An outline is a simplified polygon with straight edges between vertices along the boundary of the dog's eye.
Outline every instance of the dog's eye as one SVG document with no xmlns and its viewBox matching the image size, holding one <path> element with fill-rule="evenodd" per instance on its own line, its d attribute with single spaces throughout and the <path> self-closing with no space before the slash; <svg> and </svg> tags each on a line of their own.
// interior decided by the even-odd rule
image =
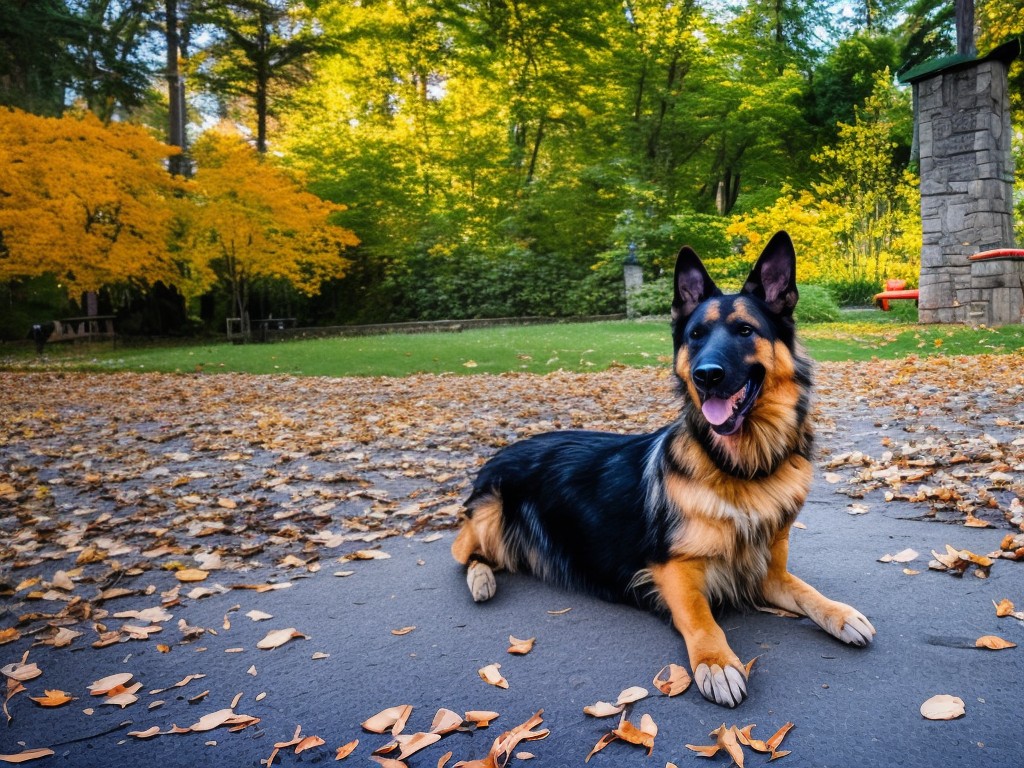
<svg viewBox="0 0 1024 768">
<path fill-rule="evenodd" d="M 689 333 L 689 338 L 693 340 L 698 340 L 702 338 L 706 335 L 706 331 L 702 326 L 697 326 L 692 329 Z"/>
<path fill-rule="evenodd" d="M 743 337 L 750 337 L 754 333 L 755 329 L 751 325 L 747 324 L 742 324 L 738 329 L 738 334 Z"/>
</svg>

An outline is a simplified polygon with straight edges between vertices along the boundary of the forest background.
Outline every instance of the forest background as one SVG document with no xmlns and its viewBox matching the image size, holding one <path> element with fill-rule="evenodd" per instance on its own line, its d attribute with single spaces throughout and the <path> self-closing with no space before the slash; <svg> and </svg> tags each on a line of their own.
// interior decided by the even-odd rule
<svg viewBox="0 0 1024 768">
<path fill-rule="evenodd" d="M 917 279 L 921 232 L 909 89 L 897 83 L 900 69 L 955 52 L 954 0 L 764 0 L 657 2 L 640 0 L 249 0 L 4 0 L 0 10 L 0 338 L 23 338 L 31 323 L 85 313 L 88 296 L 102 313 L 118 314 L 120 332 L 167 335 L 223 330 L 225 317 L 291 317 L 301 326 L 474 317 L 594 315 L 624 311 L 623 262 L 636 258 L 648 282 L 641 306 L 652 312 L 667 310 L 667 271 L 680 244 L 693 244 L 715 275 L 739 281 L 767 235 L 784 226 L 798 243 L 800 283 L 820 286 L 841 303 L 867 303 L 885 278 Z M 1024 31 L 1024 0 L 976 0 L 976 47 L 983 53 Z M 1011 68 L 1019 222 L 1024 222 L 1023 67 Z"/>
</svg>

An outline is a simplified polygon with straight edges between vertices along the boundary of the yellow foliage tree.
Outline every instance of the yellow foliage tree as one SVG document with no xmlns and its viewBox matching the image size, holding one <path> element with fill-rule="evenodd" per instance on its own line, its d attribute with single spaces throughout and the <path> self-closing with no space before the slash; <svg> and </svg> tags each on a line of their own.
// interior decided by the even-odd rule
<svg viewBox="0 0 1024 768">
<path fill-rule="evenodd" d="M 259 154 L 239 137 L 219 128 L 205 132 L 195 143 L 192 153 L 197 169 L 193 180 L 198 189 L 190 225 L 190 255 L 199 285 L 208 286 L 219 278 L 229 285 L 235 310 L 247 328 L 249 292 L 254 281 L 282 279 L 306 295 L 315 295 L 325 280 L 343 277 L 350 263 L 343 253 L 360 242 L 353 232 L 328 222 L 331 215 L 345 209 L 303 190 L 295 176 L 273 162 L 272 158 Z"/>
<path fill-rule="evenodd" d="M 0 240 L 0 281 L 53 274 L 67 287 L 70 295 L 120 284 L 151 285 L 158 281 L 175 286 L 183 275 L 183 264 L 168 248 L 171 228 L 184 183 L 169 176 L 164 163 L 178 150 L 160 143 L 141 127 L 116 123 L 106 126 L 90 113 L 55 118 L 39 117 L 13 108 L 0 109 Z"/>
<path fill-rule="evenodd" d="M 898 278 L 917 283 L 921 243 L 920 202 L 916 176 L 894 164 L 891 114 L 899 107 L 888 69 L 878 73 L 874 90 L 857 114 L 853 125 L 839 123 L 839 140 L 813 158 L 822 169 L 821 181 L 804 191 L 786 190 L 773 206 L 737 218 L 730 224 L 729 233 L 746 239 L 746 256 L 755 258 L 762 246 L 762 235 L 783 227 L 790 232 L 799 252 L 806 256 L 798 261 L 798 281 L 810 283 L 844 285 L 862 293 L 880 290 L 885 279 Z"/>
</svg>

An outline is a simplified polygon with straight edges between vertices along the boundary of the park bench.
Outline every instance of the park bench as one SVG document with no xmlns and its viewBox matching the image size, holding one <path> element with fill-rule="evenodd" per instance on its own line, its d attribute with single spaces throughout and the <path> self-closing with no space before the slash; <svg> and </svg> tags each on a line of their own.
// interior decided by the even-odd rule
<svg viewBox="0 0 1024 768">
<path fill-rule="evenodd" d="M 113 339 L 115 335 L 115 315 L 92 315 L 80 317 L 64 318 L 53 322 L 54 327 L 46 342 L 84 341 L 90 341 L 98 339 Z"/>
<path fill-rule="evenodd" d="M 901 300 L 913 300 L 916 304 L 919 297 L 919 293 L 918 289 L 906 289 L 906 280 L 890 279 L 885 282 L 883 291 L 874 295 L 874 304 L 884 311 L 890 311 L 890 301 Z"/>
</svg>

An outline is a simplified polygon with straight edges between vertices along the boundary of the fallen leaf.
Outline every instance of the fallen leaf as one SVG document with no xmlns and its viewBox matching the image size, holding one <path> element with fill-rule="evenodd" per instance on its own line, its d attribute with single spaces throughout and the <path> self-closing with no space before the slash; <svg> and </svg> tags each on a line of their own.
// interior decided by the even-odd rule
<svg viewBox="0 0 1024 768">
<path fill-rule="evenodd" d="M 12 642 L 18 640 L 21 636 L 20 631 L 16 628 L 13 627 L 0 630 L 0 645 Z"/>
<path fill-rule="evenodd" d="M 107 705 L 112 705 L 121 707 L 122 709 L 138 701 L 138 698 L 135 694 L 126 692 L 113 695 L 103 700 L 102 704 Z"/>
<path fill-rule="evenodd" d="M 644 687 L 635 686 L 622 691 L 619 695 L 616 701 L 616 705 L 624 705 L 633 703 L 642 699 L 648 696 L 648 692 Z"/>
<path fill-rule="evenodd" d="M 294 754 L 298 754 L 309 749 L 320 746 L 326 743 L 321 737 L 313 735 L 303 738 L 295 747 Z"/>
<path fill-rule="evenodd" d="M 1014 613 L 1015 609 L 1014 603 L 1008 599 L 1006 597 L 998 603 L 993 602 L 996 609 L 996 613 L 997 617 L 1003 617 L 1011 615 Z"/>
<path fill-rule="evenodd" d="M 641 728 L 634 726 L 630 721 L 626 720 L 611 732 L 620 739 L 628 743 L 640 746 L 646 747 L 648 751 L 649 756 L 653 750 L 654 742 L 656 732 L 656 726 L 653 734 Z M 650 720 L 650 725 L 653 725 L 653 720 Z"/>
<path fill-rule="evenodd" d="M 175 576 L 179 582 L 197 582 L 205 580 L 210 575 L 206 570 L 190 568 L 176 571 Z"/>
<path fill-rule="evenodd" d="M 1012 648 L 1016 647 L 1016 643 L 1011 642 L 994 635 L 986 635 L 977 639 L 975 645 L 979 648 L 983 648 L 993 650 L 999 650 Z"/>
<path fill-rule="evenodd" d="M 161 734 L 162 732 L 159 726 L 153 726 L 143 731 L 136 731 L 128 732 L 127 735 L 133 737 L 141 739 L 147 739 Z"/>
<path fill-rule="evenodd" d="M 45 757 L 51 756 L 55 754 L 53 750 L 46 748 L 36 748 L 34 749 L 27 749 L 20 753 L 14 754 L 0 754 L 0 761 L 10 763 L 21 763 Z"/>
<path fill-rule="evenodd" d="M 273 618 L 272 614 L 265 613 L 261 611 L 256 610 L 252 610 L 244 614 L 253 621 L 258 621 L 267 620 Z"/>
<path fill-rule="evenodd" d="M 602 701 L 599 701 L 594 704 L 586 706 L 582 709 L 584 713 L 593 717 L 600 718 L 616 715 L 622 712 L 625 706 L 624 704 L 614 704 Z"/>
<path fill-rule="evenodd" d="M 397 736 L 396 740 L 400 743 L 401 749 L 398 759 L 403 760 L 421 750 L 439 741 L 443 737 L 439 734 L 435 733 L 424 733 L 420 732 L 406 736 Z"/>
<path fill-rule="evenodd" d="M 659 671 L 653 681 L 654 686 L 661 692 L 670 697 L 675 696 L 686 691 L 692 682 L 691 678 L 686 669 L 676 664 L 669 664 Z"/>
<path fill-rule="evenodd" d="M 534 646 L 536 638 L 533 637 L 523 640 L 514 637 L 510 634 L 509 639 L 510 646 L 507 651 L 510 654 L 524 655 L 530 652 Z"/>
<path fill-rule="evenodd" d="M 413 709 L 412 705 L 399 705 L 381 711 L 361 724 L 364 729 L 371 732 L 381 734 L 389 730 L 394 735 L 400 733 Z"/>
<path fill-rule="evenodd" d="M 478 670 L 479 676 L 486 682 L 491 685 L 508 690 L 509 685 L 507 680 L 503 677 L 499 671 L 501 664 L 490 664 Z"/>
<path fill-rule="evenodd" d="M 90 694 L 96 696 L 105 695 L 117 688 L 125 685 L 134 677 L 133 673 L 122 673 L 114 674 L 96 681 L 88 686 Z"/>
<path fill-rule="evenodd" d="M 354 740 L 343 745 L 337 749 L 335 760 L 338 761 L 343 759 L 351 755 L 358 745 L 360 741 Z"/>
<path fill-rule="evenodd" d="M 275 630 L 268 632 L 266 636 L 256 644 L 256 648 L 265 650 L 277 648 L 295 638 L 310 639 L 295 628 L 287 628 L 285 629 Z"/>
<path fill-rule="evenodd" d="M 61 690 L 54 690 L 46 689 L 43 697 L 28 697 L 32 700 L 45 707 L 57 707 L 76 699 L 68 693 Z"/>
<path fill-rule="evenodd" d="M 585 763 L 590 761 L 588 760 L 613 742 L 618 740 L 618 736 L 613 732 L 610 732 L 603 735 L 585 759 Z"/>
<path fill-rule="evenodd" d="M 391 634 L 397 636 L 403 636 L 409 634 L 417 628 L 414 626 L 408 626 L 399 629 L 391 630 Z"/>
<path fill-rule="evenodd" d="M 546 612 L 550 615 L 563 615 L 567 613 L 573 609 L 570 607 L 565 609 L 555 610 L 551 610 Z"/>
<path fill-rule="evenodd" d="M 20 663 L 17 662 L 9 664 L 0 669 L 0 673 L 12 680 L 23 682 L 34 679 L 42 674 L 42 670 L 34 663 L 25 663 L 24 661 Z"/>
<path fill-rule="evenodd" d="M 359 550 L 352 553 L 348 557 L 352 559 L 363 560 L 377 560 L 390 559 L 391 555 L 380 550 Z"/>
<path fill-rule="evenodd" d="M 947 720 L 959 718 L 965 714 L 965 708 L 963 700 L 958 697 L 943 694 L 934 696 L 925 701 L 920 708 L 921 715 L 925 718 L 931 720 Z"/>
<path fill-rule="evenodd" d="M 879 559 L 879 562 L 907 563 L 913 561 L 919 556 L 918 552 L 910 548 L 908 548 L 894 555 L 885 555 Z"/>
<path fill-rule="evenodd" d="M 430 728 L 430 732 L 442 735 L 450 733 L 462 726 L 463 719 L 457 712 L 442 708 L 436 712 Z"/>
<path fill-rule="evenodd" d="M 470 723 L 480 728 L 488 727 L 492 721 L 499 717 L 499 713 L 491 711 L 467 711 L 465 714 L 465 721 Z"/>
</svg>

